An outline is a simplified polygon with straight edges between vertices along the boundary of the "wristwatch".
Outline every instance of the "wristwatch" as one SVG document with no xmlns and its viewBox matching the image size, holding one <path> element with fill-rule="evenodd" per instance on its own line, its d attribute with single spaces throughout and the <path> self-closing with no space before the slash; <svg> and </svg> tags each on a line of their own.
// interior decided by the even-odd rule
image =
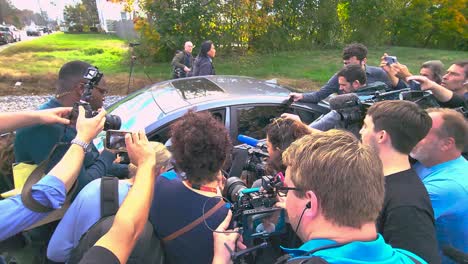
<svg viewBox="0 0 468 264">
<path fill-rule="evenodd" d="M 87 143 L 76 138 L 74 138 L 71 142 L 71 144 L 75 144 L 81 146 L 83 148 L 84 152 L 91 152 L 92 148 L 92 145 L 89 143 Z"/>
</svg>

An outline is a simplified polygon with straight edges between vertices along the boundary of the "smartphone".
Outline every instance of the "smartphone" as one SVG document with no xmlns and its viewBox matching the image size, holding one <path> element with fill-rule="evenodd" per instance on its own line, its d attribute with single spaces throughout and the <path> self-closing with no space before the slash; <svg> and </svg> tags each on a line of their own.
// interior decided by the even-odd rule
<svg viewBox="0 0 468 264">
<path fill-rule="evenodd" d="M 127 152 L 125 140 L 125 135 L 132 132 L 128 131 L 112 130 L 106 130 L 105 148 L 111 150 L 115 150 L 119 152 Z"/>
<path fill-rule="evenodd" d="M 242 225 L 243 229 L 242 233 L 244 241 L 248 241 L 257 238 L 264 238 L 285 233 L 286 229 L 285 210 L 282 208 L 275 207 L 271 208 L 263 208 L 259 209 L 245 210 L 242 214 Z"/>
<path fill-rule="evenodd" d="M 387 65 L 390 65 L 398 62 L 397 59 L 397 57 L 395 56 L 387 56 L 386 55 L 385 60 L 387 63 Z"/>
</svg>

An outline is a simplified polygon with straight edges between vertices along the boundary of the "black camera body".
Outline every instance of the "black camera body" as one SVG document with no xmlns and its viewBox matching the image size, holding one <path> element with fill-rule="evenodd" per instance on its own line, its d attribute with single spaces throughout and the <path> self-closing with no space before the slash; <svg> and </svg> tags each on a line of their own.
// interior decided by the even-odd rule
<svg viewBox="0 0 468 264">
<path fill-rule="evenodd" d="M 244 242 L 248 245 L 253 244 L 253 239 L 258 238 L 266 239 L 271 236 L 283 234 L 286 230 L 285 212 L 283 208 L 274 207 L 277 201 L 276 196 L 276 186 L 283 186 L 281 181 L 273 176 L 262 176 L 262 188 L 258 187 L 254 188 L 247 188 L 246 184 L 238 177 L 232 177 L 228 178 L 223 191 L 223 195 L 227 200 L 231 202 L 231 209 L 233 213 L 233 225 L 240 228 L 243 235 Z"/>
<path fill-rule="evenodd" d="M 377 91 L 372 94 L 374 95 L 367 95 L 367 98 L 361 100 L 358 96 L 362 94 L 357 93 L 357 96 L 350 96 L 349 94 L 341 95 L 339 96 L 352 98 L 352 100 L 336 100 L 340 102 L 340 108 L 335 110 L 341 115 L 341 119 L 347 128 L 349 125 L 362 123 L 367 112 L 367 109 L 375 103 L 380 101 L 391 100 L 405 100 L 414 102 L 424 109 L 431 107 L 440 107 L 433 95 L 426 91 L 420 91 L 412 90 L 409 88 L 399 90 L 382 92 L 383 91 Z"/>
<path fill-rule="evenodd" d="M 85 118 L 91 118 L 97 115 L 99 111 L 94 111 L 89 103 L 92 95 L 92 91 L 95 86 L 98 85 L 104 74 L 100 72 L 97 67 L 89 67 L 83 77 L 83 78 L 87 80 L 84 91 L 79 102 L 75 102 L 72 110 L 68 118 L 73 122 L 77 119 L 79 114 L 78 107 L 83 106 L 85 113 Z M 119 116 L 107 114 L 105 117 L 104 131 L 110 129 L 116 130 L 120 129 L 121 124 L 121 120 Z"/>
</svg>

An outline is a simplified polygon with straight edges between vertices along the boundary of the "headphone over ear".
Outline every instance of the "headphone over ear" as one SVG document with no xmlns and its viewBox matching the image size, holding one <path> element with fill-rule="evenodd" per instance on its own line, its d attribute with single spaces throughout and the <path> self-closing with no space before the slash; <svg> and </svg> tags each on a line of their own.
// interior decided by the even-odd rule
<svg viewBox="0 0 468 264">
<path fill-rule="evenodd" d="M 306 204 L 306 208 L 309 209 L 311 208 L 311 202 L 310 201 Z"/>
</svg>

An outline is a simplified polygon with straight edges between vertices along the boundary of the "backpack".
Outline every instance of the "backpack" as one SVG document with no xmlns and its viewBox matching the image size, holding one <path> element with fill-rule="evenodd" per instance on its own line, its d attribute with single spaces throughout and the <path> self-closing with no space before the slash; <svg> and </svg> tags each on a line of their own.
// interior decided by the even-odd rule
<svg viewBox="0 0 468 264">
<path fill-rule="evenodd" d="M 81 237 L 78 245 L 72 250 L 69 261 L 67 263 L 73 264 L 78 263 L 84 255 L 104 234 L 108 232 L 112 225 L 119 207 L 118 192 L 118 179 L 114 177 L 103 177 L 101 180 L 101 193 L 100 197 L 101 201 L 101 218 L 85 233 Z M 152 224 L 148 221 L 129 258 L 127 263 L 131 264 L 136 263 L 164 263 L 164 258 L 162 246 L 159 239 L 155 235 Z"/>
</svg>

